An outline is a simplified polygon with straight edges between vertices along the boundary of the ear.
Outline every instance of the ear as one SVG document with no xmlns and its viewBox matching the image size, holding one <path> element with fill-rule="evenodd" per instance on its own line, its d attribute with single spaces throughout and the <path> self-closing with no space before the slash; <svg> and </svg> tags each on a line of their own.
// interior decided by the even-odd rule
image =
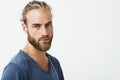
<svg viewBox="0 0 120 80">
<path fill-rule="evenodd" d="M 27 25 L 24 23 L 22 23 L 22 27 L 24 32 L 27 33 Z"/>
</svg>

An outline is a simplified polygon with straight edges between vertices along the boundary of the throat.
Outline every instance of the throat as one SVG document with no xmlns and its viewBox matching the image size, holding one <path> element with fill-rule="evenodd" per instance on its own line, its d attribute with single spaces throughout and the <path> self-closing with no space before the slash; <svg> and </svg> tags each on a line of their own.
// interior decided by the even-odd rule
<svg viewBox="0 0 120 80">
<path fill-rule="evenodd" d="M 41 69 L 45 72 L 49 72 L 50 68 L 49 59 L 45 52 L 41 52 L 36 49 L 32 47 L 28 44 L 23 48 L 23 51 L 33 59 Z"/>
<path fill-rule="evenodd" d="M 36 62 L 39 67 L 40 68 L 45 72 L 49 72 L 50 70 L 50 65 L 49 60 L 47 56 L 45 57 L 41 56 L 43 57 L 35 56 L 31 56 L 34 61 Z"/>
<path fill-rule="evenodd" d="M 49 72 L 50 71 L 50 67 L 49 63 L 38 63 L 38 66 L 45 72 Z"/>
</svg>

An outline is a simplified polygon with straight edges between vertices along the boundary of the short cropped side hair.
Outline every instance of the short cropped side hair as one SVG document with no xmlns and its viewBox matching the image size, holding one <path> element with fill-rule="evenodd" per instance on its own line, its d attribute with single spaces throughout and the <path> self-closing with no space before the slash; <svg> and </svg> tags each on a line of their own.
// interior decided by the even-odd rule
<svg viewBox="0 0 120 80">
<path fill-rule="evenodd" d="M 26 15 L 30 10 L 35 9 L 49 10 L 52 16 L 51 9 L 52 11 L 51 7 L 45 2 L 43 1 L 39 1 L 33 0 L 35 1 L 30 1 L 25 7 L 22 12 L 22 17 L 21 21 L 23 21 L 26 25 L 26 19 L 27 21 L 26 16 Z"/>
</svg>

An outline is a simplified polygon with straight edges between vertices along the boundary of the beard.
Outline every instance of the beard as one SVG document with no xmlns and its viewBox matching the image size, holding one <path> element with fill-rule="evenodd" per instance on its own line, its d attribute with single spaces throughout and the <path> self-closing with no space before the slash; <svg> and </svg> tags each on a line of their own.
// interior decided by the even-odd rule
<svg viewBox="0 0 120 80">
<path fill-rule="evenodd" d="M 53 36 L 54 35 L 52 35 L 51 39 L 48 35 L 40 37 L 38 40 L 34 40 L 36 39 L 34 38 L 30 35 L 29 31 L 27 31 L 28 37 L 27 37 L 30 44 L 35 48 L 41 51 L 45 52 L 50 49 Z M 40 41 L 43 39 L 48 39 L 50 41 L 40 43 Z"/>
</svg>

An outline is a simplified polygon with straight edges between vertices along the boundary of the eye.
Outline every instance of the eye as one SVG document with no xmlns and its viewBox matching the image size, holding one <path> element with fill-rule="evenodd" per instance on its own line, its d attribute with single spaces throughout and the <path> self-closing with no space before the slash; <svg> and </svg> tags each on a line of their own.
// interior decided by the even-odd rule
<svg viewBox="0 0 120 80">
<path fill-rule="evenodd" d="M 46 23 L 46 28 L 51 27 L 52 27 L 52 23 L 48 23 L 47 25 Z"/>
<path fill-rule="evenodd" d="M 33 28 L 39 29 L 40 27 L 40 25 L 39 24 L 35 24 L 34 23 Z"/>
</svg>

